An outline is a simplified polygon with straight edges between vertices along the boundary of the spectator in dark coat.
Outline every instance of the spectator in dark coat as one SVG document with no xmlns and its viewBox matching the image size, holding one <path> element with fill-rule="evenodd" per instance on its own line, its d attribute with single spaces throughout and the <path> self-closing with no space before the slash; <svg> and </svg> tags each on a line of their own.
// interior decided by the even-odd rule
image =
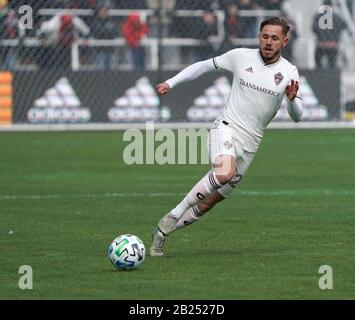
<svg viewBox="0 0 355 320">
<path fill-rule="evenodd" d="M 146 9 L 146 7 L 145 0 L 116 0 L 115 3 L 115 7 L 118 9 Z"/>
<path fill-rule="evenodd" d="M 91 28 L 93 36 L 97 39 L 104 39 L 108 40 L 118 37 L 118 26 L 115 22 L 114 18 L 108 15 L 108 10 L 111 8 L 104 3 L 101 7 L 99 7 Z M 114 47 L 109 46 L 107 47 L 99 47 L 95 48 L 95 60 L 97 68 L 104 70 L 104 69 L 109 70 L 113 67 L 114 63 Z"/>
<path fill-rule="evenodd" d="M 256 38 L 257 36 L 257 17 L 251 16 L 240 16 L 239 19 L 239 28 L 240 26 L 239 37 L 242 38 Z M 239 10 L 254 10 L 258 9 L 258 6 L 251 0 L 239 0 L 238 5 Z"/>
<path fill-rule="evenodd" d="M 316 36 L 317 42 L 315 54 L 315 59 L 317 67 L 320 68 L 326 67 L 331 68 L 335 68 L 337 60 L 339 45 L 339 41 L 342 33 L 347 27 L 346 23 L 340 15 L 333 11 L 332 16 L 332 20 L 333 24 L 331 28 L 322 25 L 322 18 L 325 13 L 318 13 L 314 16 L 313 20 L 312 29 Z M 322 5 L 331 6 L 332 3 L 331 0 L 325 0 Z M 326 60 L 326 64 L 324 66 L 322 59 Z"/>
<path fill-rule="evenodd" d="M 287 20 L 290 27 L 289 33 L 288 34 L 288 38 L 289 40 L 287 46 L 283 49 L 282 56 L 286 59 L 292 63 L 294 63 L 294 57 L 293 53 L 294 49 L 294 45 L 295 41 L 298 37 L 298 35 L 295 22 L 283 11 L 281 15 L 280 16 L 286 20 Z"/>
<path fill-rule="evenodd" d="M 226 11 L 226 15 L 224 24 L 225 30 L 225 38 L 222 44 L 220 49 L 220 53 L 223 53 L 232 49 L 235 47 L 233 43 L 234 38 L 239 38 L 240 30 L 239 11 L 238 7 L 235 3 L 231 3 L 227 6 Z"/>
<path fill-rule="evenodd" d="M 205 11 L 201 20 L 198 25 L 199 29 L 196 34 L 196 38 L 204 41 L 206 45 L 195 47 L 195 60 L 198 61 L 205 60 L 211 58 L 215 55 L 215 47 L 216 37 L 218 32 L 217 25 L 217 19 L 212 11 Z"/>
</svg>

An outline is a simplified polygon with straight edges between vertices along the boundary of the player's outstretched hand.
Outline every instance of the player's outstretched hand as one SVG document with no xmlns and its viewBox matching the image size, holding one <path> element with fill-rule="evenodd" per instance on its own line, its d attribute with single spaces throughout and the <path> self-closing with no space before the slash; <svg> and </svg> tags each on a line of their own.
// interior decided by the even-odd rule
<svg viewBox="0 0 355 320">
<path fill-rule="evenodd" d="M 292 101 L 297 97 L 297 93 L 299 89 L 299 85 L 298 81 L 291 80 L 291 84 L 287 85 L 285 91 L 286 96 Z"/>
<path fill-rule="evenodd" d="M 161 83 L 157 85 L 155 89 L 158 94 L 159 95 L 163 95 L 167 93 L 171 90 L 170 86 L 166 83 Z"/>
</svg>

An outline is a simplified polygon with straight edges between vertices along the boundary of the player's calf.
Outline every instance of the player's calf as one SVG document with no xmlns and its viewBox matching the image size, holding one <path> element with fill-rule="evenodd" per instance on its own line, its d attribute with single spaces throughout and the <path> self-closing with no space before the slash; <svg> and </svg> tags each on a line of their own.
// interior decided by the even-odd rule
<svg viewBox="0 0 355 320">
<path fill-rule="evenodd" d="M 173 231 L 180 229 L 193 223 L 197 221 L 206 213 L 210 210 L 219 202 L 224 200 L 225 199 L 220 193 L 216 191 L 216 192 L 212 193 L 209 197 L 203 200 L 196 205 L 188 209 L 179 220 L 175 225 Z"/>
</svg>

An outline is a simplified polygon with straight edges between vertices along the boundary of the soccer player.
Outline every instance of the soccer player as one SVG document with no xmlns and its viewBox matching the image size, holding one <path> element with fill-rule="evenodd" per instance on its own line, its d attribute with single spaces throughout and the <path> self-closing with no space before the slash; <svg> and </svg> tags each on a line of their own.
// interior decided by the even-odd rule
<svg viewBox="0 0 355 320">
<path fill-rule="evenodd" d="M 302 105 L 297 96 L 299 85 L 299 76 L 297 68 L 281 56 L 282 50 L 288 43 L 288 32 L 290 28 L 286 20 L 278 17 L 274 17 L 263 21 L 260 26 L 259 41 L 259 49 L 240 48 L 231 50 L 212 59 L 198 62 L 186 68 L 172 78 L 156 86 L 156 90 L 159 95 L 164 95 L 180 83 L 196 79 L 204 73 L 213 70 L 227 70 L 233 73 L 233 82 L 231 91 L 222 116 L 217 118 L 209 133 L 209 151 L 212 168 L 192 189 L 181 202 L 161 219 L 153 235 L 153 240 L 150 250 L 150 256 L 163 256 L 166 237 L 174 231 L 198 220 L 219 202 L 227 198 L 245 174 L 255 155 L 261 142 L 265 129 L 280 108 L 285 94 L 288 102 L 288 113 L 294 122 L 300 121 L 302 114 Z"/>
</svg>

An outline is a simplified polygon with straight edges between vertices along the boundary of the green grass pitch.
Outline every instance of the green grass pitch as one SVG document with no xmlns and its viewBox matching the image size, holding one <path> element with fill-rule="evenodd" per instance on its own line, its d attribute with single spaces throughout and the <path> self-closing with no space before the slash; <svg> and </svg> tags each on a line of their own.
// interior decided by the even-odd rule
<svg viewBox="0 0 355 320">
<path fill-rule="evenodd" d="M 147 256 L 142 266 L 136 270 L 128 272 L 115 270 L 107 258 L 107 247 L 118 234 L 131 233 L 138 235 L 149 249 L 152 231 L 160 217 L 179 202 L 183 196 L 204 173 L 209 165 L 126 165 L 122 158 L 124 145 L 121 132 L 39 133 L 0 133 L 0 299 L 214 299 L 355 299 L 355 130 L 268 130 L 254 161 L 238 190 L 229 198 L 195 224 L 173 234 L 168 238 L 166 255 L 161 258 Z M 33 290 L 20 290 L 17 283 L 22 275 L 18 271 L 21 265 L 30 265 L 33 270 Z M 333 289 L 323 290 L 319 289 L 319 268 L 323 265 L 330 265 L 333 272 Z"/>
</svg>

